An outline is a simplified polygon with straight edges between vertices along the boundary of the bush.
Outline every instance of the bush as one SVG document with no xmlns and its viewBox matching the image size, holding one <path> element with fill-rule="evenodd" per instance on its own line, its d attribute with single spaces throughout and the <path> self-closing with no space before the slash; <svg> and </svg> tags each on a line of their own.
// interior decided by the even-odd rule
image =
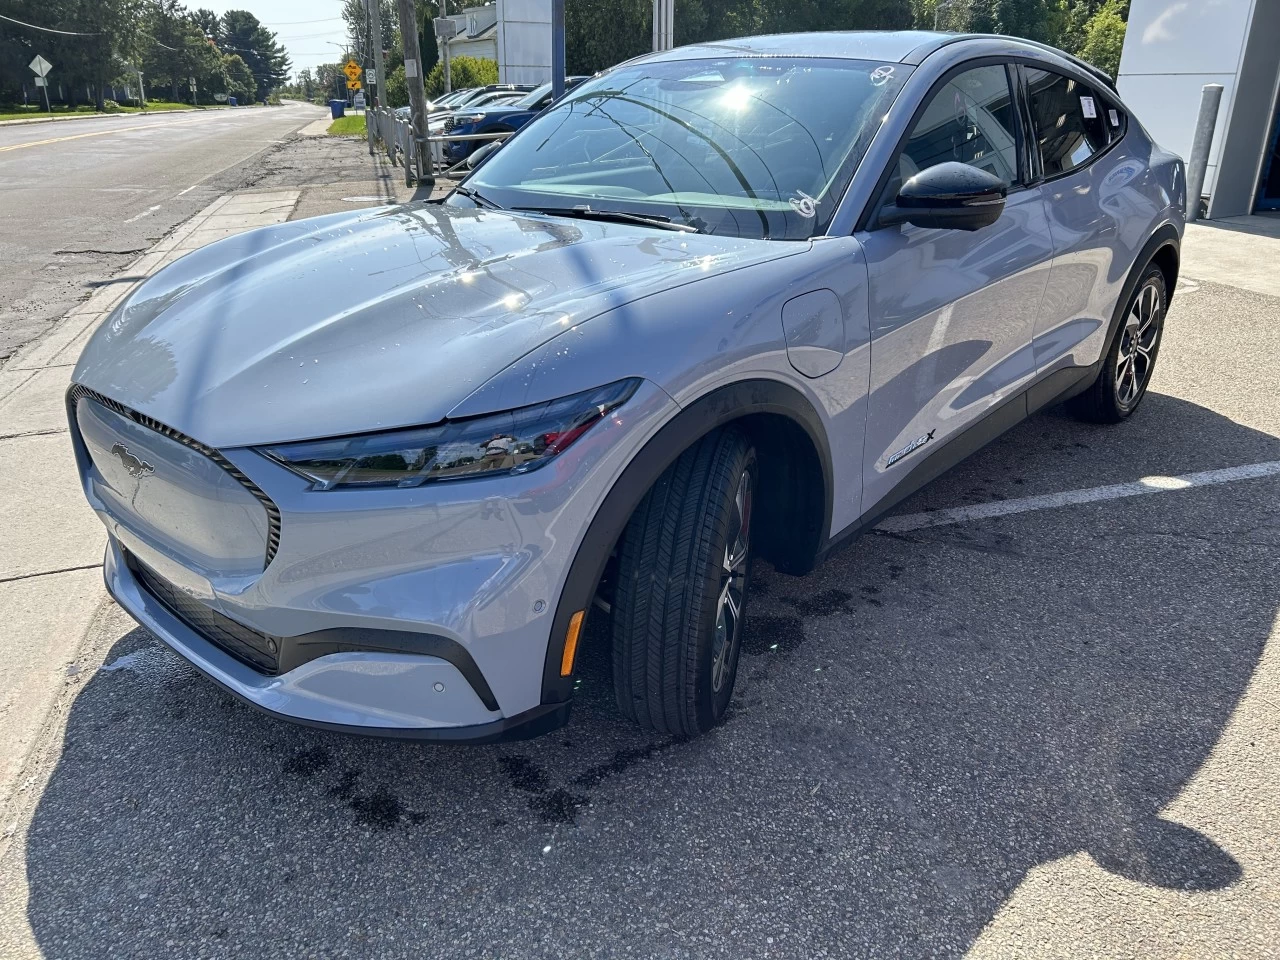
<svg viewBox="0 0 1280 960">
<path fill-rule="evenodd" d="M 121 111 L 121 107 L 119 103 L 110 99 L 105 99 L 103 102 L 103 112 L 108 113 L 116 113 Z"/>
<path fill-rule="evenodd" d="M 498 65 L 492 60 L 459 55 L 451 60 L 451 89 L 459 89 L 499 83 Z M 445 93 L 443 63 L 439 61 L 432 69 L 424 83 L 427 100 L 437 99 Z"/>
<path fill-rule="evenodd" d="M 409 102 L 407 85 L 403 63 L 388 74 L 384 96 L 386 105 L 393 108 L 407 105 Z"/>
</svg>

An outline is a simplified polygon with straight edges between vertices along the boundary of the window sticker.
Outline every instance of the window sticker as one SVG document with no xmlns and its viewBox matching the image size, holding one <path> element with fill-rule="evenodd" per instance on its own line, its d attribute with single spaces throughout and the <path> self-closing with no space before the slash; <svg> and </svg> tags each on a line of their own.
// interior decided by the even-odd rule
<svg viewBox="0 0 1280 960">
<path fill-rule="evenodd" d="M 1111 127 L 1120 127 L 1120 118 L 1117 110 L 1113 109 L 1109 109 L 1108 113 Z"/>
<path fill-rule="evenodd" d="M 876 86 L 881 86 L 888 82 L 890 78 L 894 75 L 896 69 L 891 65 L 883 65 L 876 68 L 870 75 L 871 82 Z"/>
<path fill-rule="evenodd" d="M 1097 113 L 1094 99 L 1090 96 L 1081 96 L 1080 101 L 1085 119 L 1096 119 Z"/>
</svg>

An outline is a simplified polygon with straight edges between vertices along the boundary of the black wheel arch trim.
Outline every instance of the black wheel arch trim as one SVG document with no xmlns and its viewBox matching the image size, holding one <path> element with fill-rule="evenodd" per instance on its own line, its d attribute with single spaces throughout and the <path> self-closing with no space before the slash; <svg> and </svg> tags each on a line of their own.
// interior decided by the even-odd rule
<svg viewBox="0 0 1280 960">
<path fill-rule="evenodd" d="M 833 489 L 831 455 L 822 420 L 813 405 L 798 389 L 779 380 L 749 379 L 719 387 L 684 407 L 652 436 L 621 472 L 592 519 L 566 575 L 552 621 L 543 674 L 541 701 L 545 704 L 568 701 L 572 693 L 573 677 L 560 677 L 560 667 L 571 616 L 579 610 L 590 611 L 592 600 L 611 553 L 633 512 L 653 484 L 680 454 L 714 429 L 755 413 L 783 415 L 803 429 L 817 451 L 823 475 L 825 504 L 821 540 L 830 529 Z"/>
</svg>

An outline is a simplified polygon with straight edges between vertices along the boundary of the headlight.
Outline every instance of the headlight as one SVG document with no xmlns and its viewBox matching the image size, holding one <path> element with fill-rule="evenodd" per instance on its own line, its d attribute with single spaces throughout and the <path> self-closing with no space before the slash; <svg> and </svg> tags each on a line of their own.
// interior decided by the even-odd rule
<svg viewBox="0 0 1280 960">
<path fill-rule="evenodd" d="M 329 490 L 342 487 L 414 487 L 429 482 L 529 472 L 552 460 L 597 423 L 632 396 L 640 381 L 629 379 L 560 399 L 503 413 L 427 426 L 325 440 L 282 444 L 259 449 L 262 453 L 312 482 L 314 490 Z"/>
<path fill-rule="evenodd" d="M 460 125 L 476 123 L 480 122 L 486 118 L 483 114 L 455 114 L 452 118 L 455 127 Z"/>
</svg>

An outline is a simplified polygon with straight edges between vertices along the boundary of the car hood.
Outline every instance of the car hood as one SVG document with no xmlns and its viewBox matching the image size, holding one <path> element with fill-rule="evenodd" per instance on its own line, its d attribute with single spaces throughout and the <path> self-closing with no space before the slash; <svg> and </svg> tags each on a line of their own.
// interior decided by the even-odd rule
<svg viewBox="0 0 1280 960">
<path fill-rule="evenodd" d="M 437 422 L 484 382 L 531 350 L 590 318 L 646 295 L 769 259 L 799 253 L 806 245 L 659 231 L 650 228 L 427 204 L 334 215 L 254 230 L 209 245 L 168 266 L 136 288 L 96 332 L 79 360 L 73 380 L 214 447 L 233 447 Z"/>
</svg>

